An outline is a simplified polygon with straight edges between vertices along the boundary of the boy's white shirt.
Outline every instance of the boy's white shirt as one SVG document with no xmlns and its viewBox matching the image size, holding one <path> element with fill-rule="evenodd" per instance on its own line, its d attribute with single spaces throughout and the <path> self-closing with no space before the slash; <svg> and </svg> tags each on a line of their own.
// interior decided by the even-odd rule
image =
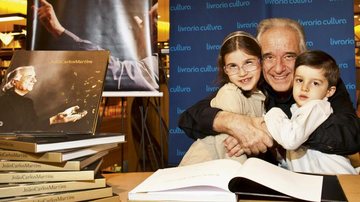
<svg viewBox="0 0 360 202">
<path fill-rule="evenodd" d="M 275 107 L 271 108 L 264 116 L 264 119 L 267 127 L 274 140 L 288 150 L 292 150 L 296 149 L 304 143 L 316 128 L 322 124 L 330 115 L 333 111 L 330 104 L 327 100 L 312 100 L 307 103 L 301 107 L 299 107 L 295 104 L 292 105 L 290 109 L 293 115 L 290 120 L 285 113 L 279 108 Z"/>
<path fill-rule="evenodd" d="M 339 155 L 326 154 L 318 151 L 309 149 L 302 145 L 309 137 L 330 115 L 333 111 L 330 104 L 326 99 L 321 100 L 314 100 L 310 101 L 301 107 L 298 107 L 295 103 L 291 107 L 292 116 L 290 120 L 285 113 L 279 108 L 273 108 L 264 115 L 264 119 L 267 127 L 274 140 L 276 141 L 287 150 L 286 157 L 287 167 L 291 170 L 298 172 L 318 173 L 325 174 L 357 174 L 357 173 L 350 163 L 349 159 Z"/>
</svg>

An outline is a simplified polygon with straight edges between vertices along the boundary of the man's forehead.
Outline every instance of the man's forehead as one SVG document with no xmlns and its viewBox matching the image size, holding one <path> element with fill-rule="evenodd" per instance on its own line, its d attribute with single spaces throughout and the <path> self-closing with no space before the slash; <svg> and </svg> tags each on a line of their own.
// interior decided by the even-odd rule
<svg viewBox="0 0 360 202">
<path fill-rule="evenodd" d="M 33 71 L 25 71 L 27 72 L 23 72 L 19 73 L 21 79 L 22 78 L 35 78 L 36 77 L 36 73 Z"/>
<path fill-rule="evenodd" d="M 299 38 L 297 34 L 294 30 L 288 28 L 282 27 L 280 28 L 275 28 L 268 30 L 264 33 L 259 41 L 262 47 L 263 54 L 268 54 L 270 53 L 275 54 L 275 52 L 288 53 L 298 53 L 300 52 L 300 48 L 299 46 L 300 42 Z"/>
<path fill-rule="evenodd" d="M 296 31 L 293 29 L 289 27 L 274 27 L 265 31 L 261 36 L 260 41 L 276 40 L 280 40 L 280 39 L 284 40 L 295 39 L 298 41 L 299 41 L 299 37 Z"/>
<path fill-rule="evenodd" d="M 21 69 L 18 71 L 23 75 L 35 75 L 36 74 L 34 68 L 29 68 L 31 67 L 27 68 Z"/>
</svg>

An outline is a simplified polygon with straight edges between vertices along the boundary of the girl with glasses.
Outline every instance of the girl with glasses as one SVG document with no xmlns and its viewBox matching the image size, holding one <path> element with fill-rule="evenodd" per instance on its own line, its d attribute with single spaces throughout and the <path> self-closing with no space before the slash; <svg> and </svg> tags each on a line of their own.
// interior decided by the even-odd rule
<svg viewBox="0 0 360 202">
<path fill-rule="evenodd" d="M 265 96 L 260 87 L 263 81 L 261 70 L 261 48 L 256 39 L 248 33 L 241 31 L 237 31 L 228 35 L 224 40 L 220 49 L 218 60 L 219 76 L 218 80 L 221 87 L 214 98 L 211 101 L 211 107 L 221 108 L 223 110 L 238 113 L 252 117 L 263 117 L 264 109 Z M 214 136 L 208 136 L 203 139 L 199 139 L 193 143 L 180 162 L 180 166 L 193 164 L 216 159 L 229 158 L 236 160 L 242 163 L 247 159 L 246 155 L 235 156 L 229 157 L 225 148 L 227 133 Z"/>
</svg>

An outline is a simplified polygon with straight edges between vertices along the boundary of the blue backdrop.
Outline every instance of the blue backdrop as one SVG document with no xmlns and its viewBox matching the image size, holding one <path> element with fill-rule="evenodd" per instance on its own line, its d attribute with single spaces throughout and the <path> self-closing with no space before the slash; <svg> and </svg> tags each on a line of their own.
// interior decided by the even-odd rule
<svg viewBox="0 0 360 202">
<path fill-rule="evenodd" d="M 214 84 L 217 74 L 216 58 L 223 38 L 232 31 L 241 30 L 256 34 L 256 27 L 261 19 L 275 17 L 285 17 L 294 19 L 304 26 L 308 49 L 321 49 L 332 55 L 337 61 L 341 69 L 341 75 L 354 103 L 356 86 L 354 37 L 353 0 L 224 0 L 170 0 L 170 81 L 169 85 L 170 101 L 169 115 L 170 119 L 168 144 L 169 160 L 168 165 L 177 165 L 192 142 L 177 125 L 179 115 L 187 108 L 219 88 Z"/>
</svg>

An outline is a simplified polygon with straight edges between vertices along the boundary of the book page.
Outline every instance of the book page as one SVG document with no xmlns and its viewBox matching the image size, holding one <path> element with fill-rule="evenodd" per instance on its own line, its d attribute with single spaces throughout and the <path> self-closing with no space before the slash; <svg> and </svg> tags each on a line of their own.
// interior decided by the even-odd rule
<svg viewBox="0 0 360 202">
<path fill-rule="evenodd" d="M 235 161 L 226 159 L 221 159 L 197 164 L 179 167 L 163 169 L 159 169 L 142 183 L 130 192 L 141 192 L 158 191 L 162 191 L 181 188 L 187 187 L 202 186 L 210 186 L 219 188 L 225 191 L 230 192 L 228 189 L 228 184 L 229 180 L 233 177 L 237 171 L 241 166 L 241 164 Z"/>
<path fill-rule="evenodd" d="M 130 198 L 140 197 L 144 194 L 144 198 L 152 196 L 157 197 L 157 199 L 170 198 L 180 195 L 185 191 L 188 195 L 201 193 L 204 199 L 206 194 L 215 193 L 231 193 L 228 187 L 230 180 L 236 177 L 242 177 L 253 181 L 261 185 L 258 186 L 265 186 L 289 196 L 300 199 L 312 201 L 320 201 L 321 197 L 323 177 L 314 175 L 299 174 L 282 168 L 257 158 L 250 158 L 242 165 L 236 161 L 228 159 L 220 159 L 192 165 L 172 168 L 160 169 L 131 191 L 129 193 Z M 241 190 L 241 184 L 240 182 L 238 189 Z"/>
<path fill-rule="evenodd" d="M 249 158 L 239 170 L 237 175 L 251 180 L 275 190 L 290 196 L 301 199 L 305 200 L 314 201 L 320 201 L 321 199 L 323 177 L 321 176 L 301 174 L 290 171 L 277 166 L 256 158 Z"/>
</svg>

